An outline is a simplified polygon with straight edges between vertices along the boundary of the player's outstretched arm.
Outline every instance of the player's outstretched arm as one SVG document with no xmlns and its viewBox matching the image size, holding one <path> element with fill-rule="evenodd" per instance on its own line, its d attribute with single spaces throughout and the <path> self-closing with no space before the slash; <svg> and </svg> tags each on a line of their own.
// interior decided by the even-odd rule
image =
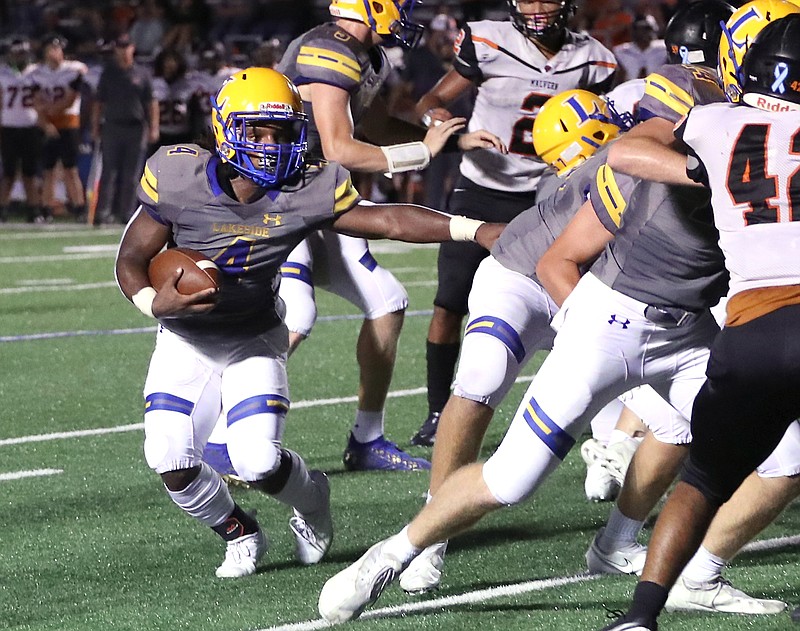
<svg viewBox="0 0 800 631">
<path fill-rule="evenodd" d="M 118 251 L 115 266 L 115 272 L 118 285 L 125 296 L 146 315 L 158 318 L 178 317 L 206 312 L 214 308 L 218 289 L 209 289 L 187 295 L 180 294 L 177 289 L 177 284 L 183 274 L 183 270 L 177 270 L 168 282 L 157 291 L 151 286 L 148 274 L 148 267 L 151 260 L 167 243 L 170 233 L 169 228 L 153 219 L 140 207 L 135 216 L 124 232 Z"/>
<path fill-rule="evenodd" d="M 421 206 L 408 204 L 374 204 L 361 202 L 356 207 L 340 216 L 334 222 L 332 227 L 335 231 L 352 236 L 374 239 L 382 238 L 415 243 L 433 243 L 447 241 L 473 241 L 490 250 L 506 224 L 499 223 L 487 223 L 459 216 L 453 216 Z"/>
<path fill-rule="evenodd" d="M 700 186 L 686 175 L 686 155 L 675 148 L 676 142 L 671 122 L 659 118 L 653 118 L 634 127 L 611 145 L 607 160 L 608 164 L 613 170 L 640 178 L 671 184 Z"/>
<path fill-rule="evenodd" d="M 601 254 L 605 246 L 614 237 L 600 222 L 590 200 L 587 200 L 582 206 L 564 230 L 540 259 L 536 269 L 538 279 L 556 303 L 561 305 L 577 284 L 585 268 Z"/>
</svg>

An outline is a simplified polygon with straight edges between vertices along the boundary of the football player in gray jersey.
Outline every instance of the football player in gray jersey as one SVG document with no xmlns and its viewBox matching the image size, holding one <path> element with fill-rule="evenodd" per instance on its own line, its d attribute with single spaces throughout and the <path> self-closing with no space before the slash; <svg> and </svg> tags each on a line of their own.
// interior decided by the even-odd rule
<svg viewBox="0 0 800 631">
<path fill-rule="evenodd" d="M 455 119 L 437 129 L 429 130 L 389 116 L 379 93 L 391 70 L 381 44 L 396 43 L 409 48 L 418 42 L 422 27 L 411 21 L 415 0 L 374 0 L 370 2 L 331 0 L 329 9 L 335 20 L 311 29 L 290 43 L 277 68 L 297 84 L 309 115 L 309 155 L 338 162 L 351 171 L 397 173 L 421 169 L 444 148 L 446 139 L 451 138 L 450 148 L 506 150 L 496 137 L 480 130 L 457 137 L 451 135 L 465 126 L 465 119 Z M 323 287 L 353 303 L 364 315 L 356 351 L 360 374 L 357 411 L 344 455 L 345 466 L 351 470 L 383 469 L 394 470 L 429 469 L 428 461 L 410 456 L 384 437 L 384 406 L 394 367 L 398 340 L 408 300 L 405 290 L 395 277 L 377 263 L 364 239 L 325 232 L 311 235 L 289 257 L 282 271 L 284 281 L 280 293 L 287 306 L 286 323 L 290 330 L 290 353 L 310 334 L 316 319 L 314 285 Z"/>
<path fill-rule="evenodd" d="M 453 392 L 442 412 L 433 451 L 429 496 L 434 494 L 448 476 L 460 467 L 477 460 L 483 438 L 497 406 L 502 401 L 521 371 L 537 350 L 550 349 L 554 335 L 549 323 L 558 308 L 537 280 L 535 270 L 539 259 L 593 190 L 598 199 L 596 172 L 604 162 L 605 149 L 600 148 L 628 126 L 602 98 L 584 90 L 569 90 L 550 99 L 541 110 L 533 127 L 533 139 L 538 153 L 552 168 L 553 177 L 543 178 L 540 188 L 541 201 L 512 220 L 476 272 L 469 298 L 469 314 Z M 439 586 L 447 542 L 442 542 L 428 548 L 410 563 L 398 580 L 401 588 L 410 593 L 424 593 Z M 619 417 L 621 404 L 615 401 L 602 411 L 608 426 L 613 426 Z M 633 188 L 634 179 L 624 177 L 621 186 Z"/>
<path fill-rule="evenodd" d="M 543 2 L 508 0 L 509 21 L 486 20 L 468 23 L 456 39 L 454 67 L 416 104 L 416 112 L 422 122 L 432 129 L 449 124 L 453 119 L 446 107 L 462 95 L 477 88 L 474 108 L 468 126 L 469 130 L 484 128 L 499 136 L 508 146 L 508 155 L 482 150 L 465 153 L 460 163 L 460 175 L 448 203 L 450 211 L 472 217 L 508 221 L 537 201 L 538 180 L 548 167 L 536 154 L 532 141 L 532 129 L 537 112 L 549 97 L 569 89 L 582 88 L 599 94 L 607 90 L 613 82 L 616 61 L 612 53 L 590 36 L 568 30 L 567 23 L 573 9 L 573 0 L 547 1 Z M 415 444 L 433 444 L 439 416 L 448 398 L 460 347 L 463 320 L 468 311 L 467 299 L 475 272 L 486 254 L 476 248 L 440 247 L 438 262 L 438 285 L 426 345 L 429 415 L 411 442 Z"/>
<path fill-rule="evenodd" d="M 268 544 L 255 518 L 236 505 L 219 474 L 202 461 L 203 448 L 221 412 L 226 417 L 229 457 L 237 474 L 255 488 L 294 508 L 290 524 L 296 540 L 298 559 L 304 564 L 318 563 L 328 550 L 333 536 L 328 478 L 320 471 L 309 471 L 299 455 L 281 446 L 285 417 L 290 404 L 285 364 L 289 336 L 281 318 L 282 304 L 277 295 L 280 266 L 290 251 L 310 232 L 322 228 L 364 237 L 429 242 L 451 239 L 474 239 L 490 248 L 503 226 L 450 216 L 417 206 L 383 206 L 363 204 L 346 171 L 339 164 L 305 162 L 306 119 L 298 89 L 282 74 L 265 68 L 250 68 L 232 75 L 215 97 L 212 125 L 215 139 L 215 154 L 193 144 L 163 147 L 147 162 L 138 192 L 141 205 L 124 232 L 117 257 L 116 274 L 121 291 L 144 313 L 161 323 L 145 386 L 145 455 L 148 463 L 160 476 L 170 497 L 181 509 L 219 534 L 227 543 L 225 559 L 215 573 L 222 578 L 252 575 Z M 218 264 L 222 278 L 220 286 L 183 296 L 176 288 L 184 270 L 178 269 L 160 288 L 151 287 L 147 265 L 165 245 L 195 249 Z"/>
</svg>

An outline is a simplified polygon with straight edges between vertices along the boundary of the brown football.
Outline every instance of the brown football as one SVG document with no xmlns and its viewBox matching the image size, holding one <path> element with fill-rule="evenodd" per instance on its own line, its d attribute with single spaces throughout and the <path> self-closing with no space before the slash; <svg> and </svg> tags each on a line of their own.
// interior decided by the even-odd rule
<svg viewBox="0 0 800 631">
<path fill-rule="evenodd" d="M 167 282 L 178 268 L 183 268 L 184 272 L 177 285 L 179 293 L 186 295 L 210 288 L 218 287 L 221 273 L 216 264 L 202 253 L 188 248 L 173 248 L 162 251 L 151 260 L 148 271 L 151 284 L 158 291 Z"/>
</svg>

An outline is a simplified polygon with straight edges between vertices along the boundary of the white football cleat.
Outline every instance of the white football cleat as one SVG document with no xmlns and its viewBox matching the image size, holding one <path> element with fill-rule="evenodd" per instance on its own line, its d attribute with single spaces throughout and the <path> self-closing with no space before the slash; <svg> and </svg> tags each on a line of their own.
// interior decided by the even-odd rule
<svg viewBox="0 0 800 631">
<path fill-rule="evenodd" d="M 416 557 L 412 561 L 400 576 L 399 583 L 401 588 L 406 592 L 413 595 L 421 595 L 437 589 L 440 585 L 445 554 L 448 542 L 444 541 L 427 547 Z"/>
<path fill-rule="evenodd" d="M 383 549 L 386 539 L 375 544 L 357 561 L 328 580 L 322 588 L 318 603 L 319 614 L 328 622 L 339 623 L 355 619 L 369 606 L 377 600 L 388 585 L 392 583 L 403 569 L 403 563 L 398 559 L 384 552 Z"/>
<path fill-rule="evenodd" d="M 268 543 L 266 536 L 260 528 L 256 533 L 245 535 L 227 543 L 225 558 L 223 562 L 216 570 L 216 576 L 220 578 L 239 578 L 255 574 L 257 564 L 267 551 Z"/>
<path fill-rule="evenodd" d="M 598 540 L 606 528 L 601 528 L 594 538 L 585 556 L 589 572 L 595 574 L 641 574 L 645 563 L 647 548 L 635 542 L 611 551 L 603 550 L 598 544 Z"/>
<path fill-rule="evenodd" d="M 779 600 L 755 598 L 732 586 L 730 582 L 720 576 L 715 582 L 699 583 L 685 579 L 681 576 L 671 590 L 665 605 L 666 611 L 694 611 L 748 614 L 776 614 L 786 610 L 787 604 Z"/>
<path fill-rule="evenodd" d="M 328 478 L 322 471 L 313 470 L 308 473 L 312 480 L 320 489 L 323 496 L 323 505 L 318 511 L 308 514 L 302 514 L 296 510 L 288 522 L 296 540 L 296 557 L 303 565 L 312 565 L 320 562 L 330 548 L 333 538 L 333 527 L 330 508 L 330 486 Z"/>
<path fill-rule="evenodd" d="M 643 438 L 633 437 L 629 437 L 620 442 L 608 445 L 605 450 L 605 466 L 608 472 L 619 486 L 622 486 L 631 461 Z"/>
<path fill-rule="evenodd" d="M 587 471 L 584 486 L 586 496 L 588 500 L 597 502 L 606 501 L 613 501 L 619 493 L 620 485 L 614 478 L 606 467 L 606 447 L 594 439 L 588 439 L 581 445 L 580 454 L 587 466 Z"/>
</svg>

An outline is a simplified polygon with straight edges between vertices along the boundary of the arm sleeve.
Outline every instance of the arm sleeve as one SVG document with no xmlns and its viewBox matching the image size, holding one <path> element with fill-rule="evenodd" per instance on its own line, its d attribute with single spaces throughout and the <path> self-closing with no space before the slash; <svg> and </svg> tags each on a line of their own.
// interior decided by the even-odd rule
<svg viewBox="0 0 800 631">
<path fill-rule="evenodd" d="M 454 69 L 462 76 L 476 83 L 480 83 L 483 79 L 483 74 L 479 64 L 470 26 L 467 24 L 461 30 L 455 42 L 454 47 L 456 55 L 453 64 Z"/>
<path fill-rule="evenodd" d="M 615 234 L 621 225 L 622 217 L 627 207 L 627 203 L 634 186 L 635 180 L 627 175 L 615 173 L 607 164 L 603 164 L 598 170 L 590 188 L 589 196 L 599 220 L 610 233 Z"/>
<path fill-rule="evenodd" d="M 293 79 L 296 85 L 301 85 L 315 83 L 324 83 L 351 92 L 359 87 L 361 80 L 361 69 L 360 64 L 354 53 L 346 45 L 325 39 L 314 38 L 303 43 L 298 50 L 296 61 L 297 76 Z"/>
<path fill-rule="evenodd" d="M 336 182 L 334 194 L 333 215 L 338 216 L 350 210 L 358 204 L 362 199 L 360 195 L 353 185 L 350 173 L 343 167 L 337 164 Z"/>
</svg>

